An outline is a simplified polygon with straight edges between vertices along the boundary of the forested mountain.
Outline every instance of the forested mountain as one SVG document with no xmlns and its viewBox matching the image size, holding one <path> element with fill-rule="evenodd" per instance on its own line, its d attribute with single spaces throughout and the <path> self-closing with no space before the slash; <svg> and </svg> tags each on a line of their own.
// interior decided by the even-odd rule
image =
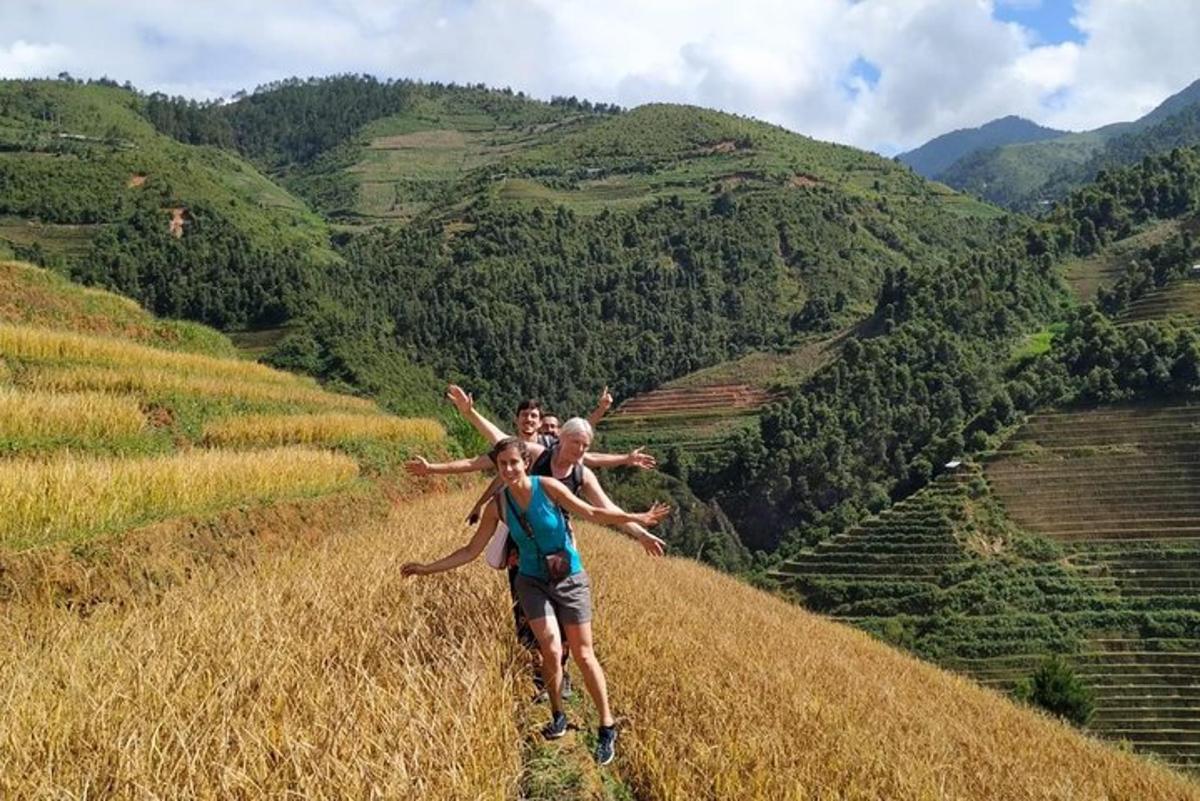
<svg viewBox="0 0 1200 801">
<path fill-rule="evenodd" d="M 1142 158 L 1174 147 L 1200 144 L 1200 128 L 1196 123 L 1200 99 L 1200 81 L 1196 81 L 1134 122 L 1110 124 L 1092 131 L 1066 134 L 1036 142 L 1015 143 L 998 147 L 973 149 L 941 172 L 938 178 L 949 185 L 1003 206 L 1022 211 L 1038 211 L 1095 178 L 1102 169 L 1135 163 Z"/>
<path fill-rule="evenodd" d="M 280 323 L 301 308 L 298 300 L 320 266 L 334 260 L 327 225 L 301 202 L 231 151 L 211 146 L 183 145 L 157 132 L 143 115 L 144 99 L 131 89 L 105 83 L 81 84 L 69 81 L 0 81 L 0 239 L 20 256 L 58 267 L 75 277 L 118 290 L 163 315 L 191 318 L 227 328 Z"/>
<path fill-rule="evenodd" d="M 961 158 L 976 151 L 987 150 L 1005 145 L 1039 141 L 1064 135 L 1066 132 L 1044 127 L 1018 116 L 1011 115 L 994 120 L 975 128 L 957 130 L 937 137 L 917 148 L 897 156 L 898 160 L 910 166 L 924 177 L 936 179 L 948 168 Z"/>
</svg>

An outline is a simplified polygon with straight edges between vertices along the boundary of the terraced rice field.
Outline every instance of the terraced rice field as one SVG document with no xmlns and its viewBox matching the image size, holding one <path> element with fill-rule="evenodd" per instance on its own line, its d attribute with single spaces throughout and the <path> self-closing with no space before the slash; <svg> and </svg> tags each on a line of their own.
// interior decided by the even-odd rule
<svg viewBox="0 0 1200 801">
<path fill-rule="evenodd" d="M 643 445 L 659 450 L 668 447 L 677 447 L 690 454 L 710 452 L 721 448 L 732 434 L 754 424 L 757 412 L 774 397 L 766 390 L 746 384 L 721 384 L 701 387 L 681 387 L 661 389 L 639 395 L 622 404 L 604 423 L 602 429 L 608 447 L 622 447 L 626 445 Z"/>
<path fill-rule="evenodd" d="M 1066 549 L 1065 565 L 1116 608 L 1147 613 L 1200 610 L 1200 441 L 1200 404 L 1173 404 L 1048 413 L 1033 418 L 985 469 L 989 482 L 1013 519 L 1028 529 L 1061 541 Z M 1200 639 L 1143 638 L 1134 631 L 1096 633 L 1070 660 L 1083 680 L 1095 692 L 1097 711 L 1091 728 L 1105 735 L 1125 740 L 1178 766 L 1200 767 Z M 1038 657 L 1017 654 L 960 666 L 986 683 L 1007 687 L 1037 666 Z"/>
<path fill-rule="evenodd" d="M 986 469 L 987 479 L 1013 519 L 1029 529 L 1064 541 L 1103 541 L 1135 539 L 1200 539 L 1200 496 L 1196 483 L 1200 476 L 1200 404 L 1163 406 L 1112 407 L 1078 412 L 1057 412 L 1038 415 L 1013 437 Z"/>
<path fill-rule="evenodd" d="M 956 537 L 953 524 L 946 512 L 946 504 L 956 504 L 962 495 L 963 482 L 970 474 L 945 475 L 917 495 L 892 507 L 883 513 L 787 562 L 771 574 L 781 584 L 798 592 L 809 607 L 838 617 L 857 618 L 877 614 L 877 601 L 894 607 L 896 602 L 938 590 L 940 578 L 948 569 L 969 559 L 970 555 Z"/>
<path fill-rule="evenodd" d="M 1200 280 L 1191 278 L 1173 282 L 1151 291 L 1131 304 L 1122 314 L 1119 319 L 1119 324 L 1131 323 L 1173 317 L 1181 317 L 1191 321 L 1200 320 Z"/>
<path fill-rule="evenodd" d="M 1200 639 L 1148 639 L 1135 636 L 1104 636 L 1088 640 L 1081 652 L 1066 657 L 1073 669 L 1094 694 L 1096 709 L 1088 728 L 1108 738 L 1127 741 L 1134 748 L 1156 754 L 1161 760 L 1178 768 L 1193 769 L 1200 767 Z M 945 665 L 967 673 L 986 686 L 1006 691 L 1036 670 L 1044 656 L 1033 654 L 1015 654 L 991 658 L 953 660 Z"/>
</svg>

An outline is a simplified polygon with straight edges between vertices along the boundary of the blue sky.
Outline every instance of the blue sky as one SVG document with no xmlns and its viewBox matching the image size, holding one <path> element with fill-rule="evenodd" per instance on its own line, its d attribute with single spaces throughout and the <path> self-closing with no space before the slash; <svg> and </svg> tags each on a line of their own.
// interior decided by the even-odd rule
<svg viewBox="0 0 1200 801">
<path fill-rule="evenodd" d="M 1075 14 L 1075 4 L 1069 0 L 1013 0 L 1009 2 L 997 2 L 993 14 L 999 20 L 1016 23 L 1027 28 L 1034 33 L 1039 41 L 1045 44 L 1059 44 L 1065 42 L 1083 43 L 1085 39 L 1084 33 L 1074 26 L 1072 19 Z"/>
<path fill-rule="evenodd" d="M 1194 56 L 1200 32 L 1196 0 L 738 0 L 605 0 L 209 0 L 187 4 L 147 0 L 92 0 L 82 3 L 5 0 L 0 5 L 0 77 L 39 77 L 58 73 L 129 80 L 142 89 L 212 99 L 285 77 L 364 71 L 379 76 L 510 86 L 538 97 L 573 95 L 627 106 L 656 101 L 691 103 L 758 117 L 816 137 L 893 154 L 948 131 L 1014 113 L 1057 128 L 1079 130 L 1137 117 L 1200 77 L 1200 64 Z"/>
</svg>

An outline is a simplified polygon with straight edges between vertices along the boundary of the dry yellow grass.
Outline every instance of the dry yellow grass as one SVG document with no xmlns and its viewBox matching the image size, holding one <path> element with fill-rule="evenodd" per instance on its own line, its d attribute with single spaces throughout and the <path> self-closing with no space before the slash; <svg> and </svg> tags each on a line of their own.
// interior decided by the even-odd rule
<svg viewBox="0 0 1200 801">
<path fill-rule="evenodd" d="M 3 359 L 0 359 L 0 384 L 6 384 L 11 382 L 12 378 L 12 374 L 11 369 Z"/>
<path fill-rule="evenodd" d="M 581 538 L 584 561 L 595 577 L 598 651 L 609 675 L 616 713 L 630 718 L 618 759 L 626 777 L 644 797 L 668 799 L 1000 799 L 1018 801 L 1029 799 L 1200 799 L 1200 788 L 1177 774 L 1089 738 L 1062 724 L 1017 706 L 993 692 L 878 643 L 865 634 L 810 613 L 701 566 L 680 561 L 655 564 L 612 535 L 584 528 Z"/>
<path fill-rule="evenodd" d="M 169 371 L 150 368 L 126 367 L 117 368 L 91 367 L 38 366 L 25 369 L 19 379 L 22 385 L 34 389 L 57 392 L 84 391 L 99 391 L 147 396 L 175 393 L 225 399 L 239 399 L 253 402 L 284 403 L 323 409 L 348 410 L 367 414 L 380 411 L 374 402 L 367 399 L 335 394 L 312 387 L 245 381 L 229 377 L 211 377 L 183 375 Z"/>
<path fill-rule="evenodd" d="M 98 532 L 115 530 L 157 519 L 211 510 L 260 500 L 330 491 L 351 481 L 358 473 L 357 464 L 348 457 L 328 451 L 298 448 L 284 448 L 252 452 L 202 451 L 139 459 L 87 458 L 65 454 L 44 460 L 14 459 L 0 461 L 0 547 L 28 547 L 65 539 L 79 539 Z"/>
<path fill-rule="evenodd" d="M 257 362 L 218 358 L 199 354 L 165 350 L 118 339 L 86 335 L 38 327 L 0 323 L 0 355 L 24 360 L 83 363 L 113 367 L 138 367 L 169 371 L 185 375 L 314 388 L 315 382 L 287 372 L 272 369 Z"/>
<path fill-rule="evenodd" d="M 315 547 L 276 555 L 232 576 L 210 581 L 201 577 L 167 595 L 161 604 L 76 616 L 56 608 L 9 609 L 0 618 L 0 797 L 7 799 L 393 799 L 432 800 L 515 799 L 520 769 L 519 734 L 513 721 L 518 689 L 512 677 L 515 662 L 503 580 L 482 566 L 432 582 L 402 579 L 398 565 L 418 545 L 429 553 L 448 544 L 446 532 L 457 531 L 463 496 L 452 503 L 437 497 L 397 509 L 389 522 L 338 533 Z"/>
<path fill-rule="evenodd" d="M 479 564 L 442 576 L 404 581 L 397 570 L 403 561 L 439 556 L 465 539 L 458 517 L 473 492 L 423 499 L 395 510 L 393 518 L 255 563 L 236 576 L 196 577 L 152 605 L 94 611 L 86 619 L 46 606 L 10 607 L 0 619 L 0 796 L 7 798 L 280 798 L 513 799 L 519 791 L 520 691 L 503 578 Z M 1200 789 L 1177 774 L 1101 744 L 968 682 L 686 560 L 653 561 L 621 536 L 582 527 L 580 540 L 596 593 L 598 653 L 607 670 L 616 713 L 625 720 L 614 768 L 643 799 L 1002 799 L 1143 800 L 1200 798 Z"/>
<path fill-rule="evenodd" d="M 146 420 L 134 398 L 98 393 L 70 393 L 24 392 L 0 386 L 0 438 L 32 439 L 37 438 L 70 439 L 113 439 L 136 435 L 144 429 Z"/>
<path fill-rule="evenodd" d="M 245 415 L 214 421 L 204 426 L 203 439 L 206 443 L 232 447 L 297 444 L 333 444 L 348 440 L 365 438 L 397 443 L 432 444 L 442 442 L 446 436 L 444 428 L 435 420 L 420 418 L 404 418 L 329 413 L 308 415 Z"/>
</svg>

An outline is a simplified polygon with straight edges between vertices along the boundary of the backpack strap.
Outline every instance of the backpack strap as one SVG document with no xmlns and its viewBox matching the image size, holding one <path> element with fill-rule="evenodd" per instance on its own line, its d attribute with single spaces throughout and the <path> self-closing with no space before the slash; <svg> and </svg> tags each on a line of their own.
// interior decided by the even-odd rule
<svg viewBox="0 0 1200 801">
<path fill-rule="evenodd" d="M 508 508 L 516 519 L 521 530 L 533 545 L 538 555 L 539 561 L 542 557 L 542 553 L 539 545 L 533 535 L 531 527 L 525 515 L 518 507 L 507 488 L 503 489 L 503 495 Z"/>
</svg>

